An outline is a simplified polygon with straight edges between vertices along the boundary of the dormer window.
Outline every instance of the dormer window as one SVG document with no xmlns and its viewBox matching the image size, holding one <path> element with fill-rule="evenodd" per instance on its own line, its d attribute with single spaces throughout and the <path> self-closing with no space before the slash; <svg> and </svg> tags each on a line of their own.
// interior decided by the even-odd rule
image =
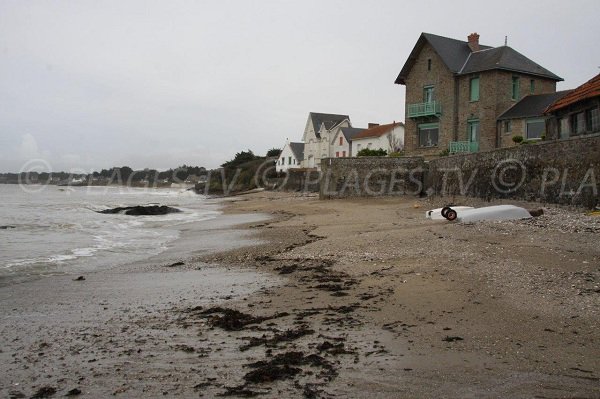
<svg viewBox="0 0 600 399">
<path fill-rule="evenodd" d="M 430 59 L 428 59 L 427 62 L 427 67 L 428 71 L 431 71 L 432 64 L 432 60 Z"/>
</svg>

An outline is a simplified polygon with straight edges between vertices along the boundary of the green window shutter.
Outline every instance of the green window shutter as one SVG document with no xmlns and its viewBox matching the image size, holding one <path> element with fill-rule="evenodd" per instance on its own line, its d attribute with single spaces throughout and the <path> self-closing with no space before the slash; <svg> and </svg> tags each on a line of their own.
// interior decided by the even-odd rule
<svg viewBox="0 0 600 399">
<path fill-rule="evenodd" d="M 471 78 L 470 83 L 470 101 L 478 101 L 479 99 L 479 77 L 474 77 L 476 78 Z"/>
<path fill-rule="evenodd" d="M 512 79 L 512 99 L 514 100 L 518 100 L 520 96 L 520 82 L 519 77 L 513 76 Z"/>
</svg>

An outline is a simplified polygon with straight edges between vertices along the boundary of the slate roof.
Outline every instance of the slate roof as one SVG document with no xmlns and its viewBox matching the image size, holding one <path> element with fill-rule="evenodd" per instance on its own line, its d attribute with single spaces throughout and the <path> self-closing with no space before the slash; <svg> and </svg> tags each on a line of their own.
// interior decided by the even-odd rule
<svg viewBox="0 0 600 399">
<path fill-rule="evenodd" d="M 320 138 L 319 130 L 322 124 L 324 124 L 326 129 L 329 130 L 346 119 L 350 119 L 348 115 L 332 114 L 310 112 L 309 115 L 312 121 L 315 132 L 316 137 Z"/>
<path fill-rule="evenodd" d="M 298 160 L 303 160 L 304 158 L 304 148 L 305 144 L 301 142 L 291 142 L 289 143 L 291 151 Z"/>
<path fill-rule="evenodd" d="M 467 74 L 496 69 L 519 72 L 552 79 L 558 81 L 562 81 L 563 79 L 546 69 L 510 47 L 505 46 L 483 50 L 472 53 L 465 63 L 464 67 L 461 69 L 460 74 Z"/>
<path fill-rule="evenodd" d="M 341 128 L 342 133 L 348 142 L 351 142 L 354 137 L 361 132 L 365 130 L 364 128 L 360 128 L 344 127 L 345 128 Z"/>
<path fill-rule="evenodd" d="M 566 90 L 553 93 L 534 95 L 529 95 L 525 97 L 499 116 L 498 120 L 515 119 L 542 116 L 547 108 L 555 102 L 571 92 L 571 90 Z"/>
<path fill-rule="evenodd" d="M 368 138 L 375 137 L 380 137 L 392 130 L 398 126 L 404 126 L 403 122 L 396 122 L 390 124 L 380 125 L 369 129 L 365 129 L 354 137 L 353 140 Z"/>
<path fill-rule="evenodd" d="M 600 96 L 600 74 L 573 90 L 568 94 L 549 106 L 546 110 L 546 112 L 552 112 L 557 110 L 568 106 L 580 101 L 586 100 L 591 98 Z"/>
<path fill-rule="evenodd" d="M 496 69 L 500 69 L 530 74 L 545 77 L 559 81 L 564 80 L 508 46 L 494 48 L 489 46 L 479 45 L 480 51 L 472 52 L 467 42 L 428 33 L 422 33 L 394 83 L 399 84 L 405 84 L 405 80 L 413 66 L 422 48 L 426 43 L 430 44 L 451 72 L 458 75 Z"/>
</svg>

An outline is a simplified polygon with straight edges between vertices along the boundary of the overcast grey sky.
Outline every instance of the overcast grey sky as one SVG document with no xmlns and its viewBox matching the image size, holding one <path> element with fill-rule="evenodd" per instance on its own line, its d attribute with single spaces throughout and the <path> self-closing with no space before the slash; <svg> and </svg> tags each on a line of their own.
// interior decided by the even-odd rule
<svg viewBox="0 0 600 399">
<path fill-rule="evenodd" d="M 75 168 L 87 170 L 127 165 L 136 168 L 150 167 L 164 169 L 186 163 L 214 167 L 248 147 L 259 154 L 284 144 L 286 137 L 300 141 L 309 111 L 349 114 L 354 126 L 404 120 L 404 87 L 392 84 L 422 31 L 465 40 L 469 32 L 479 32 L 482 45 L 502 46 L 506 34 L 510 46 L 565 79 L 558 89 L 574 88 L 600 72 L 600 1 L 499 1 L 495 2 L 401 1 L 166 1 L 129 0 L 107 1 L 52 1 L 0 0 L 0 171 L 19 171 L 27 159 L 44 158 L 55 171 Z"/>
</svg>

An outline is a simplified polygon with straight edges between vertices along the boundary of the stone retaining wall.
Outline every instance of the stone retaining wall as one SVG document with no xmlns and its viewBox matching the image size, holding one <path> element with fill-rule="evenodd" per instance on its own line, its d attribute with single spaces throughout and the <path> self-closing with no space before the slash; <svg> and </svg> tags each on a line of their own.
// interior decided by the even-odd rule
<svg viewBox="0 0 600 399">
<path fill-rule="evenodd" d="M 543 142 L 484 152 L 444 157 L 430 161 L 424 185 L 429 195 L 451 196 L 462 195 L 487 199 L 498 198 L 506 198 L 582 206 L 590 208 L 597 205 L 600 173 L 600 136 L 557 141 Z"/>
<path fill-rule="evenodd" d="M 398 158 L 380 157 L 360 157 L 356 158 L 331 158 L 322 160 L 321 165 L 322 174 L 320 188 L 320 199 L 378 196 L 411 195 L 417 195 L 423 190 L 424 173 L 426 166 L 422 157 L 402 157 Z"/>
<path fill-rule="evenodd" d="M 476 153 L 443 157 L 427 162 L 421 157 L 408 157 L 394 158 L 380 157 L 338 158 L 324 159 L 321 164 L 320 199 L 358 197 L 406 195 L 469 196 L 487 199 L 506 198 L 580 206 L 591 208 L 599 205 L 600 173 L 600 135 L 556 141 L 552 141 Z"/>
</svg>

